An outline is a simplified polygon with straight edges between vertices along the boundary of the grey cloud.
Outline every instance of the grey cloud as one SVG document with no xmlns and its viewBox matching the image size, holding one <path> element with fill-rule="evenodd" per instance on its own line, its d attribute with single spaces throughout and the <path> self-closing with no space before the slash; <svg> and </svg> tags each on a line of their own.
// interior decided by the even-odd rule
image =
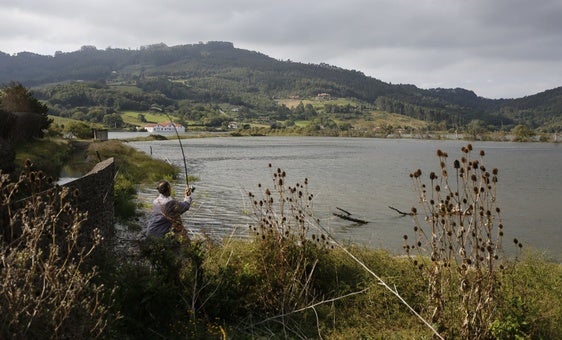
<svg viewBox="0 0 562 340">
<path fill-rule="evenodd" d="M 317 1 L 207 0 L 203 1 L 183 0 L 84 0 L 80 1 L 54 0 L 40 2 L 29 0 L 4 0 L 0 6 L 0 11 L 5 19 L 0 22 L 0 50 L 11 53 L 26 50 L 50 55 L 57 50 L 74 50 L 89 43 L 100 48 L 110 47 L 137 48 L 142 45 L 162 42 L 171 45 L 213 40 L 232 41 L 236 46 L 262 52 L 275 58 L 317 63 L 324 62 L 360 71 L 384 81 L 410 83 L 425 87 L 465 87 L 485 96 L 515 96 L 534 93 L 560 85 L 562 62 L 562 2 L 555 0 L 528 1 L 524 0 L 333 0 Z"/>
</svg>

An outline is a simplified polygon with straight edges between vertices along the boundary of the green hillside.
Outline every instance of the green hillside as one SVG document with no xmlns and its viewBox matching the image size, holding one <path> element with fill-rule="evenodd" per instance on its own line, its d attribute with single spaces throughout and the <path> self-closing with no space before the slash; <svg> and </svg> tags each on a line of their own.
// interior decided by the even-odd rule
<svg viewBox="0 0 562 340">
<path fill-rule="evenodd" d="M 308 121 L 318 128 L 356 129 L 357 122 L 371 120 L 374 112 L 388 112 L 412 119 L 399 119 L 407 126 L 419 125 L 416 121 L 423 121 L 427 127 L 440 130 L 464 128 L 476 122 L 486 130 L 508 130 L 521 123 L 533 129 L 553 132 L 562 129 L 562 87 L 523 98 L 494 100 L 478 97 L 474 92 L 464 89 L 421 89 L 411 85 L 393 85 L 365 75 L 361 71 L 343 69 L 325 64 L 308 64 L 276 60 L 258 52 L 239 49 L 229 42 L 209 42 L 188 45 L 170 46 L 159 44 L 142 47 L 136 50 L 110 48 L 99 50 L 92 46 L 84 46 L 78 51 L 45 56 L 24 52 L 13 55 L 0 53 L 0 84 L 15 81 L 32 88 L 37 97 L 47 103 L 53 115 L 123 127 L 130 125 L 142 126 L 138 113 L 143 114 L 146 121 L 160 121 L 156 118 L 146 119 L 154 104 L 184 123 L 224 129 L 230 121 L 246 124 L 262 124 L 278 127 L 291 127 L 298 121 Z M 134 120 L 123 112 L 138 112 Z"/>
</svg>

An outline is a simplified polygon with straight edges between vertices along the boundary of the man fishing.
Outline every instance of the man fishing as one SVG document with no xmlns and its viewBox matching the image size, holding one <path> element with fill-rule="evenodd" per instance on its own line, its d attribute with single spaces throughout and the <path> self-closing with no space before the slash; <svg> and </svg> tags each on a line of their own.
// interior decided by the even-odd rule
<svg viewBox="0 0 562 340">
<path fill-rule="evenodd" d="M 169 182 L 165 181 L 159 181 L 157 187 L 159 193 L 158 197 L 153 201 L 153 205 L 152 214 L 148 224 L 146 233 L 148 237 L 162 238 L 171 230 L 181 235 L 187 236 L 187 231 L 184 229 L 180 215 L 189 210 L 192 202 L 191 191 L 190 186 L 186 186 L 184 199 L 183 201 L 179 201 L 171 197 L 171 187 Z"/>
</svg>

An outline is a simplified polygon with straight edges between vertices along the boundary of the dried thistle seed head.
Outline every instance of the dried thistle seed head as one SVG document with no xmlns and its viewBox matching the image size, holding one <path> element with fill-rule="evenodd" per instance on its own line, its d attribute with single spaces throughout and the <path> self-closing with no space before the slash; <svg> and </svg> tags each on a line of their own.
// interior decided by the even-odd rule
<svg viewBox="0 0 562 340">
<path fill-rule="evenodd" d="M 430 175 L 430 180 L 435 180 L 437 177 L 435 173 L 436 172 L 431 172 Z"/>
<path fill-rule="evenodd" d="M 498 173 L 498 169 L 496 168 L 495 168 L 492 170 L 492 174 L 495 175 L 499 174 Z"/>
<path fill-rule="evenodd" d="M 468 144 L 467 147 L 468 151 L 472 151 L 473 149 L 472 144 Z"/>
<path fill-rule="evenodd" d="M 459 169 L 460 168 L 460 164 L 459 160 L 455 160 L 454 163 L 454 167 L 455 169 Z"/>
<path fill-rule="evenodd" d="M 269 162 L 268 167 L 271 168 L 272 166 L 271 162 L 270 164 Z"/>
<path fill-rule="evenodd" d="M 480 151 L 480 156 L 484 157 L 485 155 L 485 151 L 483 150 Z"/>
</svg>

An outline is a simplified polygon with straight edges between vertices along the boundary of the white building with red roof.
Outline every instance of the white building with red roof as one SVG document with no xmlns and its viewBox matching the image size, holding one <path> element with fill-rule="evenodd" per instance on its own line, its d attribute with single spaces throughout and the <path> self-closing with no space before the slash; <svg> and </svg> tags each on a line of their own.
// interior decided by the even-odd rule
<svg viewBox="0 0 562 340">
<path fill-rule="evenodd" d="M 165 122 L 161 123 L 151 123 L 146 125 L 145 128 L 147 131 L 151 133 L 160 132 L 166 133 L 167 132 L 176 132 L 181 133 L 185 132 L 185 127 L 182 125 L 177 123 L 169 122 Z"/>
</svg>

